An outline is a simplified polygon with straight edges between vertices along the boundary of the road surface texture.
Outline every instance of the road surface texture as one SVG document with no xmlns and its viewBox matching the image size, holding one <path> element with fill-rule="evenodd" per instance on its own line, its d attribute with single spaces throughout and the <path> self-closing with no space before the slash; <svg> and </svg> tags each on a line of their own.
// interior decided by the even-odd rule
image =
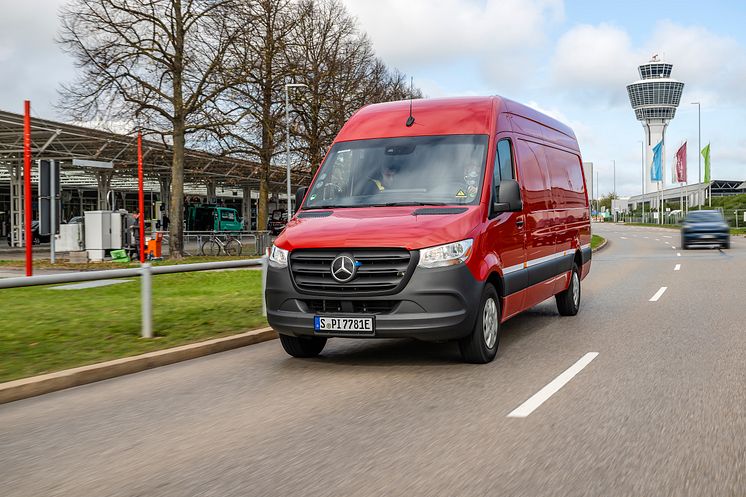
<svg viewBox="0 0 746 497">
<path fill-rule="evenodd" d="M 595 256 L 590 276 L 584 281 L 581 314 L 560 318 L 551 300 L 504 324 L 496 362 L 481 366 L 461 364 L 455 344 L 425 344 L 412 341 L 330 341 L 322 357 L 308 361 L 288 358 L 276 341 L 0 406 L 0 489 L 3 496 L 499 496 L 746 496 L 746 329 L 743 325 L 746 271 L 746 239 L 734 238 L 731 250 L 680 250 L 677 231 L 596 224 L 594 230 L 611 241 L 609 247 Z"/>
</svg>

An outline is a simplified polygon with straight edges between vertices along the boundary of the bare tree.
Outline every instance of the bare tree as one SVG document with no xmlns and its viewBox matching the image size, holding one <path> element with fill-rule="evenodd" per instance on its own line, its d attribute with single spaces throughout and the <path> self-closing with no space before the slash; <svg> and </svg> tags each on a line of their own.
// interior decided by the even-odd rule
<svg viewBox="0 0 746 497">
<path fill-rule="evenodd" d="M 235 85 L 234 77 L 241 73 L 237 68 L 245 65 L 240 53 L 230 50 L 246 28 L 235 14 L 240 0 L 72 0 L 60 11 L 62 26 L 58 41 L 75 59 L 80 74 L 75 82 L 62 87 L 60 106 L 75 119 L 85 121 L 106 117 L 131 122 L 146 133 L 155 134 L 173 145 L 172 186 L 170 205 L 170 254 L 175 257 L 183 256 L 183 213 L 184 153 L 188 139 L 212 133 L 241 119 L 242 111 L 226 99 L 227 91 Z"/>
<path fill-rule="evenodd" d="M 284 85 L 290 73 L 286 55 L 288 44 L 293 42 L 290 35 L 299 18 L 298 4 L 292 0 L 258 0 L 242 5 L 240 12 L 245 30 L 240 40 L 232 50 L 236 53 L 235 57 L 246 61 L 238 83 L 231 90 L 231 99 L 247 117 L 229 131 L 222 141 L 229 153 L 238 154 L 260 162 L 259 199 L 257 217 L 257 229 L 264 229 L 267 223 L 270 167 L 274 159 L 281 150 L 284 103 Z"/>
<path fill-rule="evenodd" d="M 370 40 L 359 29 L 355 19 L 338 0 L 303 0 L 297 27 L 292 34 L 294 43 L 288 46 L 288 56 L 296 81 L 308 84 L 308 89 L 296 94 L 294 117 L 300 124 L 294 128 L 297 156 L 301 162 L 310 163 L 315 173 L 327 149 L 343 125 L 356 110 L 366 104 L 409 98 L 421 98 L 421 92 L 417 89 L 411 91 L 405 75 L 397 71 L 391 71 L 381 60 L 376 58 Z"/>
</svg>

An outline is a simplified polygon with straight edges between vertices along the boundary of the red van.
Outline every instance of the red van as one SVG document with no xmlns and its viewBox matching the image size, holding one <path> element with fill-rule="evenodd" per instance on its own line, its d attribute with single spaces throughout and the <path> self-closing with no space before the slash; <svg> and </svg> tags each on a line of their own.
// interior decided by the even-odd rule
<svg viewBox="0 0 746 497">
<path fill-rule="evenodd" d="M 502 322 L 554 295 L 560 315 L 574 316 L 580 307 L 580 283 L 591 269 L 590 214 L 579 148 L 573 131 L 565 125 L 530 108 L 499 96 L 422 100 L 404 101 L 366 106 L 353 115 L 339 133 L 308 190 L 298 191 L 300 209 L 271 247 L 266 292 L 268 323 L 278 332 L 285 351 L 295 357 L 318 356 L 329 337 L 410 337 L 428 341 L 457 340 L 465 361 L 484 364 L 495 358 Z"/>
</svg>

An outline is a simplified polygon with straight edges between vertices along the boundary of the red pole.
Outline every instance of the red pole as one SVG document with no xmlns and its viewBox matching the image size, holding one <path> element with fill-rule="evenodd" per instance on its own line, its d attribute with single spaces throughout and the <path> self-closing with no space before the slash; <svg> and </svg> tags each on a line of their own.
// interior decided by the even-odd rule
<svg viewBox="0 0 746 497">
<path fill-rule="evenodd" d="M 32 230 L 32 200 L 31 177 L 31 137 L 30 114 L 30 100 L 24 101 L 25 114 L 24 121 L 24 188 L 24 205 L 25 217 L 24 221 L 25 229 L 25 235 L 24 239 L 26 251 L 26 276 L 32 276 L 33 271 L 32 266 L 32 247 L 33 243 Z"/>
<path fill-rule="evenodd" d="M 145 263 L 145 245 L 144 241 L 145 237 L 144 208 L 144 197 L 143 174 L 142 136 L 140 131 L 138 134 L 138 185 L 139 207 L 139 246 L 140 262 Z"/>
</svg>

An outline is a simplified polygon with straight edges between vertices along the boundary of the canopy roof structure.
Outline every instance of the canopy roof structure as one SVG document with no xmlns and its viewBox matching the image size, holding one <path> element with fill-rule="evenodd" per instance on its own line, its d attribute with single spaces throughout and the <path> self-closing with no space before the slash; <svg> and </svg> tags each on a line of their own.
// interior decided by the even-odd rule
<svg viewBox="0 0 746 497">
<path fill-rule="evenodd" d="M 48 159 L 60 161 L 63 171 L 72 172 L 76 169 L 81 182 L 89 183 L 83 176 L 89 176 L 91 183 L 95 184 L 91 168 L 81 168 L 72 164 L 73 159 L 83 159 L 113 163 L 115 178 L 133 180 L 137 177 L 137 144 L 136 137 L 32 117 L 31 122 L 32 159 Z M 188 148 L 185 154 L 184 183 L 195 185 L 213 181 L 217 186 L 232 187 L 248 186 L 258 188 L 261 167 L 258 163 L 241 158 L 214 154 Z M 23 115 L 0 110 L 0 163 L 23 161 Z M 167 144 L 150 140 L 143 140 L 144 170 L 146 178 L 155 184 L 160 176 L 170 176 L 173 148 Z M 291 182 L 294 188 L 309 184 L 312 171 L 308 165 L 291 168 Z M 286 183 L 286 170 L 284 166 L 272 166 L 270 173 L 270 189 L 284 190 Z M 8 168 L 0 167 L 0 182 L 9 180 Z"/>
</svg>

